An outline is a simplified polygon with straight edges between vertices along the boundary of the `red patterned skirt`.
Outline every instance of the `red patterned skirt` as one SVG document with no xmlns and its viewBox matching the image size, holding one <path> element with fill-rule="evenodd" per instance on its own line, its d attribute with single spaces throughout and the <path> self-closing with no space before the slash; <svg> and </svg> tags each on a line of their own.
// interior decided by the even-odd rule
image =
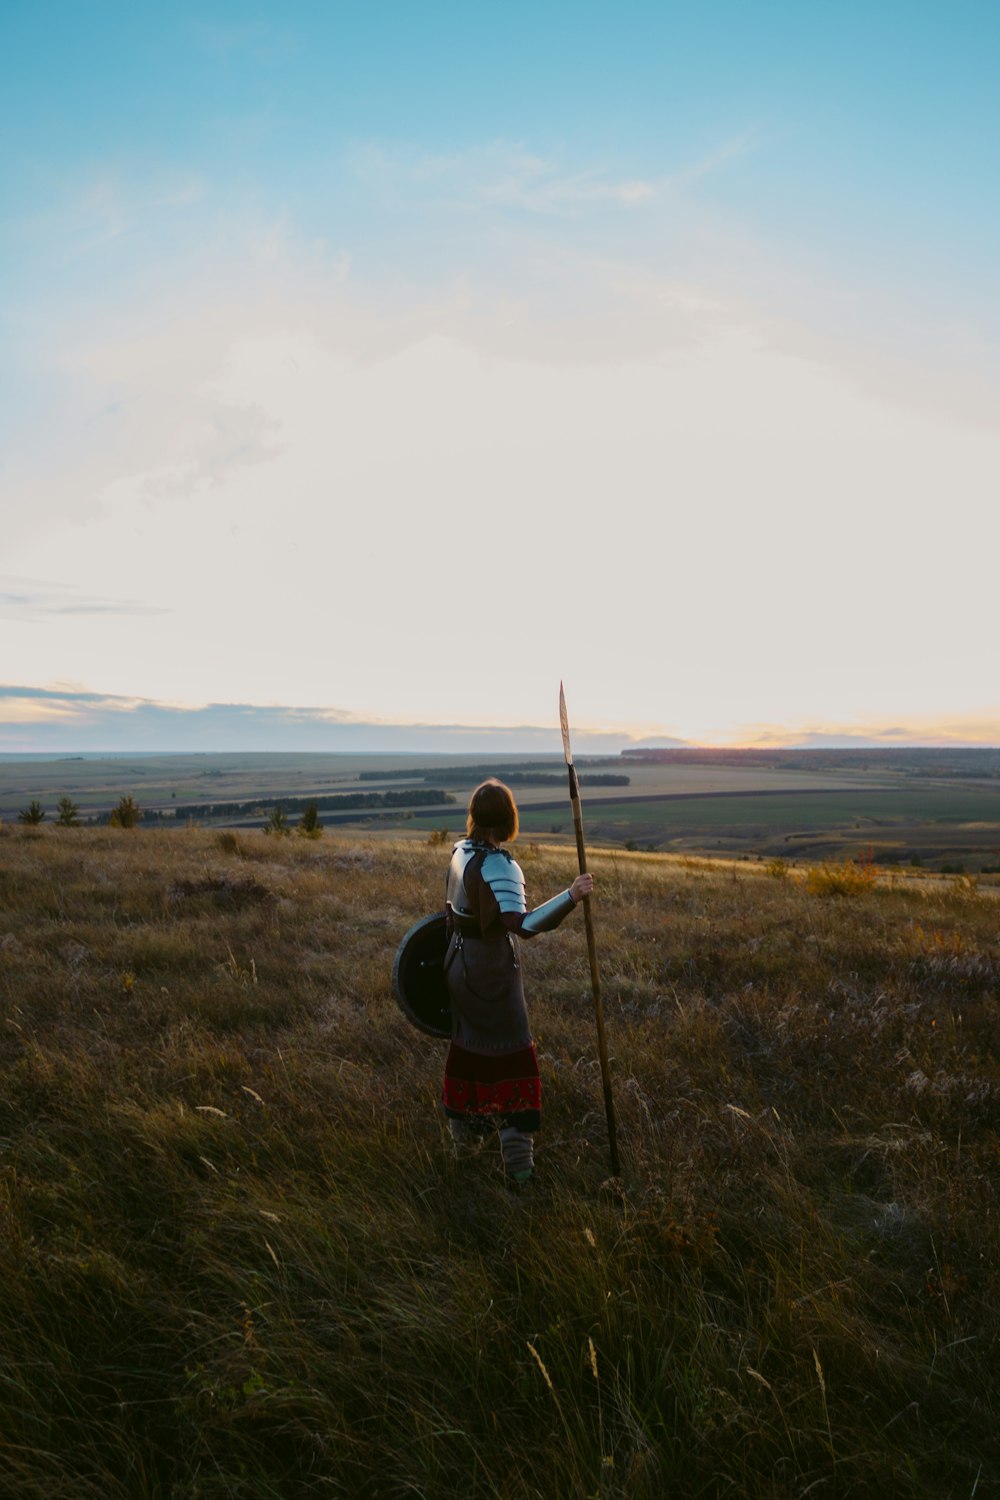
<svg viewBox="0 0 1000 1500">
<path fill-rule="evenodd" d="M 541 1084 L 535 1047 L 531 1043 L 514 1051 L 483 1055 L 469 1050 L 452 1041 L 445 1066 L 443 1099 L 446 1115 L 484 1124 L 511 1125 L 522 1131 L 535 1132 L 540 1130 Z"/>
</svg>

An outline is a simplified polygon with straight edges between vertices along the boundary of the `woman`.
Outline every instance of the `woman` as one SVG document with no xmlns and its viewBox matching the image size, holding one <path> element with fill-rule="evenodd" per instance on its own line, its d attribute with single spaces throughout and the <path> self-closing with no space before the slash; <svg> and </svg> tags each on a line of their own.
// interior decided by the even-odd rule
<svg viewBox="0 0 1000 1500">
<path fill-rule="evenodd" d="M 522 870 L 502 845 L 517 838 L 518 810 L 509 788 L 493 778 L 476 787 L 469 802 L 466 839 L 456 844 L 447 876 L 446 897 L 450 938 L 445 965 L 452 1015 L 452 1041 L 445 1067 L 443 1101 L 456 1147 L 480 1145 L 487 1131 L 498 1125 L 507 1178 L 519 1188 L 534 1176 L 533 1135 L 540 1127 L 540 1077 L 526 1012 L 517 939 L 555 928 L 593 887 L 592 875 L 579 874 L 568 890 L 528 912 Z"/>
</svg>

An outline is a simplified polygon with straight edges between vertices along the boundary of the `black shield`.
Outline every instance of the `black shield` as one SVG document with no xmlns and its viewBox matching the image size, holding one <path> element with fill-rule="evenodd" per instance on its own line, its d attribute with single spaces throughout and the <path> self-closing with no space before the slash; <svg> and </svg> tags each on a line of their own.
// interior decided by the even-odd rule
<svg viewBox="0 0 1000 1500">
<path fill-rule="evenodd" d="M 396 953 L 392 974 L 393 991 L 401 1010 L 412 1023 L 427 1034 L 440 1037 L 450 1037 L 452 1028 L 450 1002 L 444 971 L 444 962 L 449 940 L 446 928 L 446 915 L 442 912 L 422 919 L 407 932 Z"/>
</svg>

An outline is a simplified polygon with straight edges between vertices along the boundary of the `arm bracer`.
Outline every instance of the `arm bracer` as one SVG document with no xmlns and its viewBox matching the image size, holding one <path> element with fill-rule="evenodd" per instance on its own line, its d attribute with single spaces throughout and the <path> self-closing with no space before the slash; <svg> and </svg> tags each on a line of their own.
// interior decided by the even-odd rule
<svg viewBox="0 0 1000 1500">
<path fill-rule="evenodd" d="M 521 928 L 522 933 L 529 935 L 549 931 L 557 927 L 574 908 L 576 904 L 568 889 L 535 908 L 525 916 Z"/>
</svg>

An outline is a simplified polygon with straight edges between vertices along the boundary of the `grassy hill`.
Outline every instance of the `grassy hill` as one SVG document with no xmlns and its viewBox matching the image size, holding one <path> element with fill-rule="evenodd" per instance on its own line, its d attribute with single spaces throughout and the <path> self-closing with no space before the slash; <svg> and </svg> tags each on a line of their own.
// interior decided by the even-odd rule
<svg viewBox="0 0 1000 1500">
<path fill-rule="evenodd" d="M 597 924 L 625 1177 L 611 1185 L 581 920 L 525 948 L 526 981 L 544 1077 L 541 1183 L 531 1198 L 506 1192 L 495 1145 L 471 1163 L 451 1160 L 436 1101 L 445 1046 L 408 1028 L 388 992 L 392 953 L 406 927 L 439 904 L 447 850 L 417 842 L 279 839 L 230 832 L 28 828 L 0 827 L 0 1003 L 2 1007 L 0 1495 L 45 1500 L 214 1500 L 218 1497 L 425 1497 L 429 1500 L 693 1496 L 987 1496 L 1000 1486 L 1000 905 L 987 886 L 965 878 L 886 884 L 819 871 L 800 881 L 783 868 L 597 853 Z M 538 900 L 571 879 L 570 851 L 525 844 L 519 854 Z"/>
</svg>

